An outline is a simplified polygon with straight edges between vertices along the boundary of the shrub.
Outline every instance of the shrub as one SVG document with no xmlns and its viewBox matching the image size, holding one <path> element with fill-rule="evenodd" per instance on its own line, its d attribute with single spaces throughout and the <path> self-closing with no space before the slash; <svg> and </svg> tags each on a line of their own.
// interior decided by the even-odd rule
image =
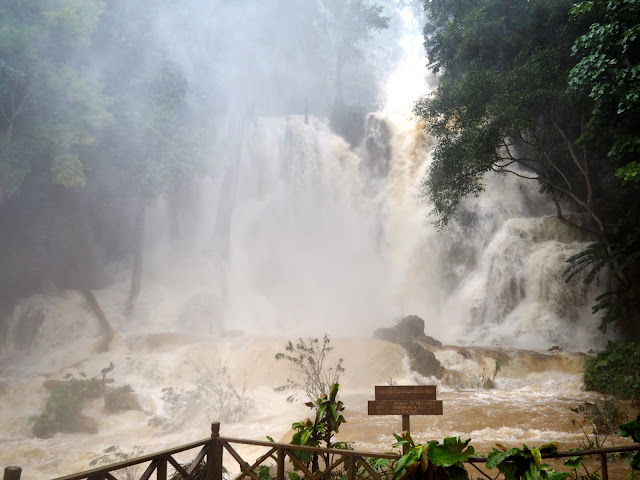
<svg viewBox="0 0 640 480">
<path fill-rule="evenodd" d="M 298 393 L 304 393 L 310 402 L 314 402 L 323 395 L 329 395 L 334 384 L 338 384 L 340 376 L 345 370 L 342 366 L 343 358 L 339 359 L 335 366 L 331 367 L 325 366 L 327 354 L 332 351 L 329 336 L 325 334 L 321 345 L 318 338 L 309 338 L 305 341 L 301 337 L 295 345 L 290 340 L 285 347 L 286 353 L 278 353 L 274 356 L 277 360 L 286 359 L 294 365 L 294 369 L 303 377 L 299 380 L 287 379 L 287 384 L 274 388 L 274 392 L 292 391 L 293 393 L 287 398 L 287 402 L 294 402 Z"/>
<path fill-rule="evenodd" d="M 33 425 L 32 431 L 35 436 L 42 438 L 46 438 L 58 432 L 71 432 L 82 430 L 81 419 L 81 412 L 86 400 L 90 398 L 96 398 L 104 393 L 104 384 L 95 377 L 87 379 L 85 373 L 80 373 L 81 378 L 77 378 L 70 374 L 65 377 L 65 381 L 58 382 L 51 387 L 49 395 L 46 401 L 43 413 L 38 416 L 32 417 Z"/>
<path fill-rule="evenodd" d="M 636 402 L 640 402 L 640 344 L 632 342 L 609 342 L 605 350 L 587 361 L 583 376 L 584 387 L 588 390 L 592 390 L 615 395 L 624 399 L 632 399 Z"/>
</svg>

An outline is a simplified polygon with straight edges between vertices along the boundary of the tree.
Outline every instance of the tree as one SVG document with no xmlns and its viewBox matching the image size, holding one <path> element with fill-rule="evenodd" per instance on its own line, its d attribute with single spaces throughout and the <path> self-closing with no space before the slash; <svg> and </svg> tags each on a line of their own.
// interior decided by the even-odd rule
<svg viewBox="0 0 640 480">
<path fill-rule="evenodd" d="M 414 112 L 427 120 L 431 132 L 438 141 L 433 153 L 433 161 L 422 185 L 422 196 L 433 205 L 439 227 L 445 227 L 454 214 L 461 199 L 470 195 L 478 195 L 483 189 L 482 178 L 490 171 L 538 181 L 541 189 L 551 195 L 559 219 L 572 227 L 592 234 L 595 242 L 589 250 L 573 258 L 568 278 L 587 269 L 586 281 L 592 281 L 604 267 L 616 282 L 611 295 L 600 298 L 594 310 L 605 309 L 616 316 L 607 316 L 604 323 L 631 314 L 629 298 L 633 291 L 629 273 L 637 257 L 621 243 L 621 230 L 613 226 L 624 217 L 625 204 L 631 192 L 614 177 L 615 167 L 608 159 L 602 145 L 584 141 L 591 105 L 568 92 L 568 76 L 575 63 L 572 53 L 573 42 L 586 27 L 578 22 L 569 22 L 570 0 L 532 0 L 528 2 L 514 2 L 507 0 L 432 0 L 424 3 L 428 19 L 425 29 L 425 46 L 431 70 L 441 73 L 440 84 L 431 96 L 424 97 L 415 105 Z M 586 217 L 567 214 L 566 203 Z M 629 231 L 636 223 L 630 221 L 623 230 Z"/>
<path fill-rule="evenodd" d="M 112 118 L 108 110 L 110 99 L 102 93 L 102 87 L 97 75 L 77 60 L 79 52 L 88 45 L 106 5 L 98 0 L 75 0 L 68 2 L 50 2 L 50 8 L 29 2 L 8 3 L 0 6 L 0 117 L 0 204 L 4 196 L 17 194 L 24 177 L 34 169 L 43 169 L 51 183 L 70 188 L 86 185 L 85 166 L 81 158 L 82 147 L 94 143 L 96 133 L 109 124 Z"/>
<path fill-rule="evenodd" d="M 160 32 L 156 32 L 153 27 L 158 18 L 166 13 L 167 3 L 112 1 L 97 32 L 100 53 L 98 63 L 110 58 L 110 67 L 107 73 L 109 93 L 113 98 L 114 122 L 100 139 L 102 155 L 98 163 L 122 165 L 121 175 L 111 187 L 123 190 L 110 193 L 115 196 L 126 196 L 129 208 L 134 214 L 130 220 L 133 225 L 131 240 L 132 266 L 131 284 L 127 301 L 127 310 L 132 309 L 141 290 L 142 282 L 146 207 L 151 200 L 175 186 L 186 182 L 203 169 L 203 130 L 198 113 L 207 106 L 200 105 L 197 94 L 189 83 L 182 68 L 174 59 Z"/>
<path fill-rule="evenodd" d="M 322 4 L 325 11 L 325 31 L 331 38 L 334 51 L 335 65 L 334 75 L 335 95 L 336 102 L 340 103 L 344 101 L 343 96 L 343 71 L 348 60 L 364 57 L 363 47 L 370 38 L 373 33 L 388 28 L 390 18 L 382 15 L 383 7 L 377 4 L 371 5 L 366 4 L 364 0 L 324 0 Z"/>
<path fill-rule="evenodd" d="M 589 98 L 591 106 L 591 115 L 585 127 L 583 142 L 595 141 L 603 144 L 609 158 L 619 167 L 615 174 L 627 180 L 640 181 L 640 164 L 637 157 L 640 152 L 640 134 L 638 128 L 640 121 L 640 5 L 630 0 L 613 0 L 605 2 L 589 0 L 576 3 L 571 12 L 573 19 L 591 22 L 587 32 L 577 38 L 571 50 L 578 61 L 569 74 L 570 91 L 581 97 Z"/>
</svg>

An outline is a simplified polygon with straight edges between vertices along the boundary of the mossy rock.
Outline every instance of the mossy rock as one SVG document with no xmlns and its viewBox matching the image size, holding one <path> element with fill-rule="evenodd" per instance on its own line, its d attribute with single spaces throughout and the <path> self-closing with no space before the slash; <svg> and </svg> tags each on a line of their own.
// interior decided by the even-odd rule
<svg viewBox="0 0 640 480">
<path fill-rule="evenodd" d="M 102 382 L 95 378 L 88 379 L 84 378 L 70 378 L 63 381 L 47 381 L 45 385 L 49 392 L 49 396 L 46 401 L 43 413 L 32 419 L 34 423 L 32 430 L 34 435 L 41 438 L 47 438 L 58 432 L 65 433 L 96 433 L 99 429 L 96 421 L 81 414 L 82 408 L 87 400 L 98 398 L 104 394 L 106 388 Z"/>
</svg>

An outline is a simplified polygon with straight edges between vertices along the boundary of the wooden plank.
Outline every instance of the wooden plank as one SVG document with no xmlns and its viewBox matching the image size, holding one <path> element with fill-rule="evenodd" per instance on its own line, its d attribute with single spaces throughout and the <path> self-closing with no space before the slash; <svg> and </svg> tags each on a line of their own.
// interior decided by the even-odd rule
<svg viewBox="0 0 640 480">
<path fill-rule="evenodd" d="M 336 460 L 320 474 L 317 478 L 317 480 L 320 480 L 326 477 L 336 468 L 344 462 L 349 457 L 346 455 L 342 455 Z"/>
<path fill-rule="evenodd" d="M 211 443 L 211 438 L 207 438 L 199 441 L 193 442 L 177 447 L 131 459 L 122 462 L 118 462 L 105 467 L 103 466 L 93 469 L 57 478 L 52 480 L 79 480 L 86 479 L 96 474 L 103 474 L 104 472 L 113 471 L 131 466 L 140 464 L 155 460 L 166 455 L 172 455 L 178 453 Z"/>
<path fill-rule="evenodd" d="M 158 460 L 158 466 L 156 472 L 156 479 L 159 480 L 167 480 L 167 458 L 163 458 Z"/>
<path fill-rule="evenodd" d="M 168 456 L 167 459 L 175 469 L 181 477 L 182 478 L 188 478 L 189 476 L 188 472 L 171 456 Z"/>
<path fill-rule="evenodd" d="M 190 478 L 192 476 L 196 469 L 205 457 L 208 451 L 209 446 L 205 445 L 200 451 L 196 457 L 191 463 L 187 469 L 187 472 Z"/>
<path fill-rule="evenodd" d="M 256 470 L 257 466 L 258 467 L 266 460 L 275 452 L 277 451 L 277 448 L 273 448 L 268 451 L 268 452 L 257 459 L 254 463 L 254 464 L 249 467 L 248 470 L 252 472 Z M 244 477 L 250 475 L 246 472 L 239 474 L 239 476 L 234 480 L 242 480 Z"/>
<path fill-rule="evenodd" d="M 378 401 L 368 401 L 368 415 L 443 415 L 443 406 L 441 400 L 380 400 Z"/>
<path fill-rule="evenodd" d="M 224 447 L 238 463 L 242 471 L 250 476 L 254 480 L 260 480 L 254 472 L 249 469 L 249 464 L 245 461 L 241 457 L 227 442 L 221 442 Z"/>
<path fill-rule="evenodd" d="M 140 478 L 140 480 L 149 480 L 151 476 L 154 472 L 158 464 L 158 460 L 153 460 L 147 468 L 143 474 Z"/>
<path fill-rule="evenodd" d="M 349 458 L 348 469 L 348 480 L 356 480 L 356 460 L 353 456 Z"/>
<path fill-rule="evenodd" d="M 285 450 L 287 455 L 291 460 L 304 474 L 306 480 L 317 480 L 316 476 L 314 475 L 294 453 L 295 449 L 290 450 Z"/>
<path fill-rule="evenodd" d="M 277 473 L 276 480 L 284 480 L 285 478 L 285 455 L 284 450 L 280 447 L 277 451 Z"/>
<path fill-rule="evenodd" d="M 425 385 L 395 386 L 375 386 L 375 401 L 384 400 L 436 400 L 436 385 Z"/>
</svg>

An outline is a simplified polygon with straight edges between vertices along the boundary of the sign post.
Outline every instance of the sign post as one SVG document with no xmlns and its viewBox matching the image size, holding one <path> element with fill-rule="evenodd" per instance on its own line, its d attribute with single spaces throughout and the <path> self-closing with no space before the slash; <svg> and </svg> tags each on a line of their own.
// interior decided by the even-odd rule
<svg viewBox="0 0 640 480">
<path fill-rule="evenodd" d="M 441 400 L 436 400 L 436 385 L 418 385 L 414 386 L 375 386 L 375 401 L 368 401 L 368 415 L 402 415 L 402 430 L 410 434 L 410 415 L 443 415 L 443 405 Z M 404 447 L 402 452 L 406 453 L 406 447 Z"/>
</svg>

